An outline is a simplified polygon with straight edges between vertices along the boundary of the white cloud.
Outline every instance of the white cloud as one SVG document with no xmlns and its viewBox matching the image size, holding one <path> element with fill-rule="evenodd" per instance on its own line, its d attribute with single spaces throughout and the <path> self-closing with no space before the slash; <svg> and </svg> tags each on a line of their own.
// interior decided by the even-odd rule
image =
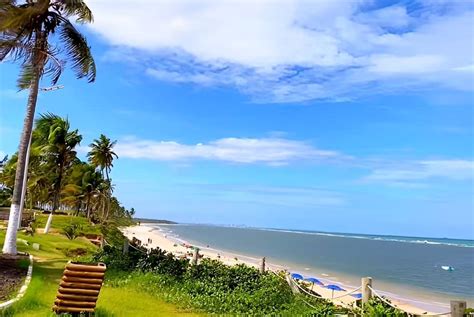
<svg viewBox="0 0 474 317">
<path fill-rule="evenodd" d="M 456 71 L 473 64 L 473 46 L 470 40 L 474 35 L 472 25 L 473 7 L 461 2 L 422 2 L 406 7 L 403 3 L 377 9 L 370 1 L 294 0 L 275 1 L 161 0 L 138 0 L 133 3 L 123 0 L 97 0 L 89 3 L 95 15 L 95 22 L 90 28 L 115 47 L 109 55 L 119 60 L 136 63 L 148 74 L 160 80 L 201 85 L 223 85 L 235 87 L 258 101 L 295 102 L 316 99 L 345 99 L 364 94 L 431 85 L 461 89 L 472 89 L 471 72 Z"/>
<path fill-rule="evenodd" d="M 401 5 L 396 5 L 392 6 L 386 7 L 380 9 L 362 13 L 356 16 L 357 20 L 366 24 L 372 25 L 377 27 L 386 28 L 402 28 L 408 26 L 414 19 L 407 13 L 407 9 Z"/>
<path fill-rule="evenodd" d="M 440 56 L 432 55 L 423 55 L 403 57 L 390 55 L 374 55 L 372 58 L 372 64 L 369 68 L 370 71 L 382 74 L 416 74 L 431 73 L 437 71 L 442 67 L 443 61 Z"/>
<path fill-rule="evenodd" d="M 464 160 L 427 160 L 423 161 L 420 161 L 405 163 L 405 166 L 388 168 L 382 168 L 374 169 L 370 175 L 365 178 L 366 181 L 381 182 L 391 184 L 402 184 L 436 178 L 441 178 L 453 180 L 469 180 L 474 179 L 474 161 Z"/>
<path fill-rule="evenodd" d="M 246 164 L 264 164 L 277 166 L 287 164 L 293 161 L 300 161 L 305 160 L 312 161 L 338 159 L 344 158 L 338 152 L 318 149 L 304 142 L 279 138 L 262 138 L 258 139 L 248 138 L 226 138 L 215 140 L 205 144 L 201 143 L 189 145 L 171 141 L 164 141 L 142 140 L 132 138 L 128 138 L 118 142 L 115 148 L 116 152 L 120 157 L 129 158 L 140 158 L 164 161 L 176 161 L 201 159 Z"/>
</svg>

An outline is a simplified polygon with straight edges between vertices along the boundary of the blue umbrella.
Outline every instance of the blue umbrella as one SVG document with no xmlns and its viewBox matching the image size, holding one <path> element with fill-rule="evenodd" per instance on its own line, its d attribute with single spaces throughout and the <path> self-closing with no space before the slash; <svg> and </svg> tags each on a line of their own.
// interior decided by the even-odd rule
<svg viewBox="0 0 474 317">
<path fill-rule="evenodd" d="M 320 286 L 324 285 L 321 281 L 316 278 L 312 277 L 308 277 L 310 278 L 305 278 L 304 280 L 312 283 L 315 284 L 322 285 Z"/>
<path fill-rule="evenodd" d="M 304 279 L 303 276 L 297 273 L 292 273 L 291 276 L 293 279 L 303 280 Z"/>
<path fill-rule="evenodd" d="M 337 285 L 331 284 L 330 285 L 326 285 L 325 287 L 332 290 L 332 299 L 334 296 L 334 291 L 345 291 L 344 289 Z"/>
<path fill-rule="evenodd" d="M 351 294 L 351 296 L 357 299 L 361 299 L 362 298 L 362 294 L 360 293 L 354 293 L 356 294 Z"/>
<path fill-rule="evenodd" d="M 321 281 L 316 278 L 312 277 L 308 277 L 310 278 L 305 278 L 304 280 L 312 283 L 311 290 L 313 289 L 314 284 L 321 285 L 319 286 L 324 286 L 324 285 Z"/>
</svg>

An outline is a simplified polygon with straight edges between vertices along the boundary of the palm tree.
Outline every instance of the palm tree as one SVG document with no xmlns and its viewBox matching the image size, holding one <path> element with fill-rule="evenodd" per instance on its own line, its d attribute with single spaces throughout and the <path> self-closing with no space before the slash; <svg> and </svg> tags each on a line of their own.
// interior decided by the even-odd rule
<svg viewBox="0 0 474 317">
<path fill-rule="evenodd" d="M 70 131 L 70 125 L 68 120 L 53 114 L 48 113 L 42 115 L 36 122 L 36 128 L 34 131 L 34 142 L 39 144 L 54 176 L 53 183 L 53 204 L 52 211 L 49 216 L 45 228 L 44 233 L 48 233 L 50 228 L 53 214 L 59 207 L 60 197 L 61 191 L 63 187 L 63 181 L 65 173 L 73 164 L 76 158 L 76 154 L 75 147 L 80 144 L 82 137 L 77 130 Z"/>
<path fill-rule="evenodd" d="M 91 149 L 87 155 L 89 161 L 94 167 L 98 167 L 103 175 L 105 179 L 109 180 L 109 174 L 113 166 L 113 162 L 114 158 L 118 158 L 117 154 L 113 151 L 113 147 L 114 147 L 117 141 L 110 142 L 112 141 L 104 135 L 102 133 L 99 138 L 94 140 L 90 145 Z M 105 170 L 105 175 L 103 174 Z"/>
<path fill-rule="evenodd" d="M 109 176 L 110 171 L 113 166 L 113 162 L 114 158 L 118 158 L 117 154 L 113 151 L 113 147 L 114 147 L 117 141 L 110 142 L 112 141 L 104 135 L 102 133 L 99 138 L 94 140 L 90 145 L 91 149 L 87 155 L 90 163 L 95 167 L 98 167 L 106 181 L 109 185 L 109 190 L 106 194 L 106 197 L 111 197 L 112 193 L 112 189 L 111 182 Z M 107 198 L 105 208 L 107 211 L 103 213 L 103 219 L 106 220 L 109 214 L 110 202 Z"/>
<path fill-rule="evenodd" d="M 82 210 L 84 205 L 84 191 L 82 185 L 82 181 L 85 173 L 93 168 L 89 164 L 82 162 L 78 158 L 72 165 L 70 173 L 69 172 L 65 181 L 66 183 L 61 193 L 62 198 L 61 203 L 69 206 L 70 208 L 75 210 L 75 214 L 77 217 Z"/>
<path fill-rule="evenodd" d="M 83 194 L 86 202 L 86 216 L 89 220 L 91 216 L 91 212 L 92 202 L 94 198 L 100 196 L 100 189 L 102 185 L 103 181 L 102 175 L 98 172 L 93 169 L 91 169 L 85 173 L 82 180 L 82 186 Z"/>
<path fill-rule="evenodd" d="M 1 0 L 0 5 L 0 61 L 4 61 L 8 57 L 21 62 L 21 70 L 18 82 L 19 89 L 29 89 L 29 94 L 23 128 L 20 140 L 14 186 L 8 226 L 2 253 L 11 254 L 17 254 L 16 243 L 17 229 L 20 216 L 20 204 L 28 145 L 32 129 L 40 81 L 44 75 L 50 75 L 54 86 L 59 79 L 63 69 L 64 63 L 61 59 L 61 55 L 71 62 L 71 66 L 78 78 L 86 77 L 89 82 L 94 82 L 96 74 L 95 63 L 86 40 L 68 19 L 75 16 L 77 23 L 91 23 L 93 19 L 92 13 L 83 0 L 27 0 L 19 4 L 14 0 Z M 52 33 L 59 34 L 56 38 L 60 43 L 52 43 Z"/>
</svg>

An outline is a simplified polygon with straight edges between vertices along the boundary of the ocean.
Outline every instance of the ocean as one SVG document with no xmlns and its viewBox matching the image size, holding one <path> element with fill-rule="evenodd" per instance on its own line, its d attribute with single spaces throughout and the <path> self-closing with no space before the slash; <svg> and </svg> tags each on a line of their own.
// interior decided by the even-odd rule
<svg viewBox="0 0 474 317">
<path fill-rule="evenodd" d="M 368 276 L 373 278 L 373 285 L 387 296 L 401 298 L 420 303 L 428 308 L 436 307 L 439 311 L 448 306 L 450 300 L 460 299 L 467 300 L 469 305 L 474 305 L 474 241 L 449 239 L 390 236 L 358 234 L 330 233 L 313 231 L 228 227 L 209 225 L 181 224 L 177 225 L 157 225 L 162 230 L 167 231 L 170 236 L 187 241 L 201 247 L 207 247 L 257 258 L 266 257 L 268 262 L 283 265 L 291 271 L 339 283 L 347 287 L 359 287 L 361 277 Z M 443 270 L 441 266 L 452 266 L 454 271 Z"/>
</svg>

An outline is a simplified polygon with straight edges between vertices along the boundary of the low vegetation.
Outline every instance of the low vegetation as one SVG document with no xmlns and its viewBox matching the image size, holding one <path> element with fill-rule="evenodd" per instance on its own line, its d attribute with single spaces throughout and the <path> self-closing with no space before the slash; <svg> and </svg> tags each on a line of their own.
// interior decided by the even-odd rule
<svg viewBox="0 0 474 317">
<path fill-rule="evenodd" d="M 190 265 L 188 260 L 178 259 L 172 255 L 156 248 L 147 254 L 143 248 L 130 248 L 128 255 L 123 255 L 120 248 L 107 246 L 95 254 L 92 260 L 105 262 L 108 266 L 107 285 L 114 288 L 129 287 L 139 290 L 144 290 L 148 293 L 164 299 L 169 302 L 177 304 L 181 308 L 201 311 L 215 314 L 252 315 L 331 315 L 336 312 L 345 312 L 345 308 L 337 307 L 324 299 L 305 298 L 301 295 L 294 295 L 286 282 L 280 277 L 272 273 L 260 274 L 257 269 L 241 264 L 234 266 L 228 266 L 219 261 L 205 259 L 195 266 Z"/>
<path fill-rule="evenodd" d="M 364 305 L 364 309 L 360 315 L 366 316 L 377 317 L 408 317 L 408 314 L 402 311 L 396 309 L 388 305 L 378 298 L 374 296 L 367 305 Z"/>
</svg>

